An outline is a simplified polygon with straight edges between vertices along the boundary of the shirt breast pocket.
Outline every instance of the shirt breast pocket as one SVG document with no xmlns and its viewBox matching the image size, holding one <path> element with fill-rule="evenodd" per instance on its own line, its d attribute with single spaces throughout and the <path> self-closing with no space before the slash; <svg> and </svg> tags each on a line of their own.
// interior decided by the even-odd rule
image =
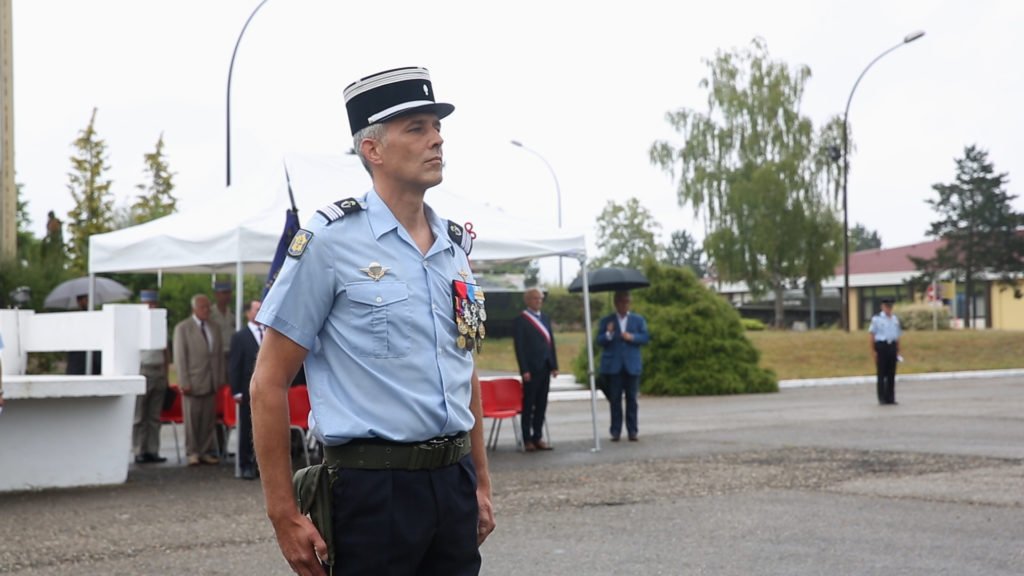
<svg viewBox="0 0 1024 576">
<path fill-rule="evenodd" d="M 365 282 L 346 285 L 352 321 L 346 325 L 345 334 L 355 353 L 361 356 L 377 358 L 392 358 L 408 356 L 411 348 L 411 340 L 408 332 L 411 320 L 408 286 L 403 282 Z"/>
</svg>

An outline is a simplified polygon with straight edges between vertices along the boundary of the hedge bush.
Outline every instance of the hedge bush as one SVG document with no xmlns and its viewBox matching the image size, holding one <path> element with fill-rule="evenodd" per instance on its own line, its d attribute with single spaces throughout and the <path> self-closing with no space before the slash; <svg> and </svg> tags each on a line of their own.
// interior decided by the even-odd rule
<svg viewBox="0 0 1024 576">
<path fill-rule="evenodd" d="M 932 330 L 936 327 L 940 330 L 950 329 L 950 311 L 946 306 L 938 307 L 927 304 L 918 304 L 899 304 L 894 307 L 894 314 L 899 318 L 901 326 L 904 330 Z"/>
<path fill-rule="evenodd" d="M 714 395 L 748 393 L 775 392 L 779 389 L 774 372 L 758 367 L 759 353 L 746 336 L 738 313 L 724 300 L 703 286 L 689 269 L 651 265 L 644 271 L 651 282 L 650 288 L 633 291 L 633 310 L 647 318 L 651 340 L 642 350 L 644 370 L 641 380 L 641 391 L 655 395 Z M 586 351 L 585 347 L 575 361 L 576 378 L 586 382 Z M 595 372 L 599 367 L 600 348 L 595 345 Z"/>
<path fill-rule="evenodd" d="M 766 329 L 766 325 L 761 320 L 754 318 L 741 318 L 741 323 L 746 331 L 762 331 Z"/>
</svg>

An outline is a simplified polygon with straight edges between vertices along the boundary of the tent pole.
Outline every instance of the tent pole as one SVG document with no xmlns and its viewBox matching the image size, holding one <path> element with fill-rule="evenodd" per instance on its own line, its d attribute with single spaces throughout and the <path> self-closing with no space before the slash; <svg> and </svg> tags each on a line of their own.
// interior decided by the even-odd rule
<svg viewBox="0 0 1024 576">
<path fill-rule="evenodd" d="M 242 317 L 243 297 L 243 264 L 240 258 L 236 263 L 235 277 L 236 281 L 235 291 L 236 297 L 236 323 L 235 325 L 236 331 L 241 329 L 243 325 Z"/>
<path fill-rule="evenodd" d="M 581 267 L 583 291 L 585 320 L 585 336 L 587 344 L 588 370 L 588 375 L 591 397 L 592 422 L 594 443 L 593 452 L 597 452 L 601 450 L 597 427 L 596 404 L 596 385 L 594 367 L 594 359 L 590 304 L 589 297 L 589 290 L 588 271 L 586 263 L 586 258 L 584 253 L 579 259 Z"/>
</svg>

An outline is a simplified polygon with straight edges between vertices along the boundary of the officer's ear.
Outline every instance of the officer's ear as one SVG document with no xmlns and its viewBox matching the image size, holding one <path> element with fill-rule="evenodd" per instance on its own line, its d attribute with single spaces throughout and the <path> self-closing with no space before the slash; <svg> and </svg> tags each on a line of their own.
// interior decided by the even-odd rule
<svg viewBox="0 0 1024 576">
<path fill-rule="evenodd" d="M 370 138 L 363 138 L 360 144 L 360 151 L 363 158 L 371 165 L 380 165 L 382 162 L 382 156 L 384 144 L 382 140 L 378 140 Z"/>
</svg>

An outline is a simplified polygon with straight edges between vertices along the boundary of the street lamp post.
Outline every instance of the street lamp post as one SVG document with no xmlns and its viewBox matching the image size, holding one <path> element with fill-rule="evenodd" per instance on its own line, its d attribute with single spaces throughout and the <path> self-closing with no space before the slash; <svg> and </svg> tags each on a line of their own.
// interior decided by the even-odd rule
<svg viewBox="0 0 1024 576">
<path fill-rule="evenodd" d="M 559 183 L 555 172 L 549 162 L 538 152 L 526 146 L 519 141 L 511 139 L 510 143 L 515 146 L 519 147 L 532 153 L 542 160 L 548 169 L 554 181 L 556 187 L 557 207 L 557 223 L 560 230 L 562 226 L 562 203 Z M 562 256 L 559 256 L 559 286 L 564 286 L 563 277 Z"/>
<path fill-rule="evenodd" d="M 853 96 L 860 82 L 869 69 L 880 59 L 891 52 L 924 36 L 925 31 L 917 31 L 906 35 L 900 43 L 886 50 L 874 58 L 864 69 L 858 77 L 850 92 L 844 113 L 843 122 L 843 191 L 842 198 L 843 220 L 844 281 L 843 286 L 841 315 L 843 327 L 847 332 L 851 332 L 851 322 L 849 310 L 849 295 L 850 291 L 849 282 L 849 244 L 848 221 L 847 189 L 849 164 L 848 151 L 849 144 L 848 131 L 848 123 L 849 111 Z"/>
<path fill-rule="evenodd" d="M 226 132 L 226 183 L 230 188 L 231 182 L 231 85 L 232 81 L 233 67 L 239 46 L 243 36 L 249 24 L 255 15 L 268 0 L 262 0 L 254 9 L 246 21 L 236 41 L 230 63 L 227 83 Z"/>
</svg>

